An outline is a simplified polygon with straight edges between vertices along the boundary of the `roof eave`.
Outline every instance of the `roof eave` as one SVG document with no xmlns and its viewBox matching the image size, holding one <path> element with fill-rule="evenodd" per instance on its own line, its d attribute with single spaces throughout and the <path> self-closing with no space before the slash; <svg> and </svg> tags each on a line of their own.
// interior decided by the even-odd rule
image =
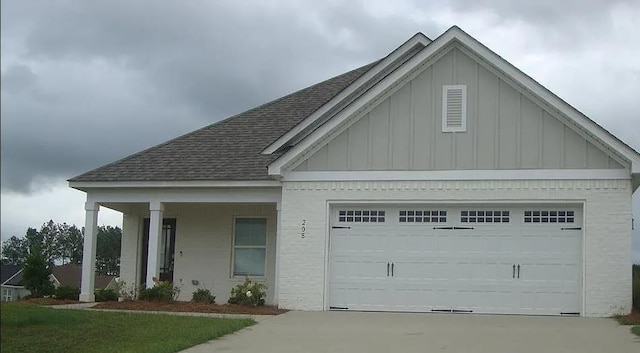
<svg viewBox="0 0 640 353">
<path fill-rule="evenodd" d="M 122 189 L 145 188 L 235 188 L 233 187 L 242 188 L 281 187 L 281 182 L 276 180 L 205 180 L 201 181 L 197 180 L 187 180 L 185 181 L 69 181 L 69 187 L 85 192 L 90 189 Z"/>
</svg>

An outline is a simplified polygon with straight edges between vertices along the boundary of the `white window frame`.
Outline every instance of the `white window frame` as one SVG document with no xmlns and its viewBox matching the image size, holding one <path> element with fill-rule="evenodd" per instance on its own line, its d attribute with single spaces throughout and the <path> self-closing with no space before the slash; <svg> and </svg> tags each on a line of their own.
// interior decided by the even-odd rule
<svg viewBox="0 0 640 353">
<path fill-rule="evenodd" d="M 467 85 L 443 85 L 442 96 L 442 132 L 466 132 L 467 120 Z M 447 94 L 449 90 L 456 90 L 461 88 L 462 92 L 462 99 L 461 126 L 451 127 L 447 125 L 448 120 L 447 119 L 448 112 L 447 107 L 448 106 L 447 101 L 448 94 Z"/>
<path fill-rule="evenodd" d="M 230 274 L 232 278 L 243 278 L 248 276 L 252 278 L 263 279 L 267 277 L 268 248 L 268 239 L 269 221 L 268 217 L 262 216 L 238 216 L 233 218 L 232 241 L 232 254 L 231 259 Z M 265 249 L 264 273 L 262 276 L 252 275 L 235 275 L 235 266 L 236 248 L 243 249 Z M 265 245 L 244 245 L 236 246 L 236 223 L 238 219 L 265 219 Z"/>
<path fill-rule="evenodd" d="M 12 295 L 13 294 L 11 289 L 3 289 L 2 292 L 2 301 L 9 302 L 7 301 L 12 301 L 13 298 Z"/>
</svg>

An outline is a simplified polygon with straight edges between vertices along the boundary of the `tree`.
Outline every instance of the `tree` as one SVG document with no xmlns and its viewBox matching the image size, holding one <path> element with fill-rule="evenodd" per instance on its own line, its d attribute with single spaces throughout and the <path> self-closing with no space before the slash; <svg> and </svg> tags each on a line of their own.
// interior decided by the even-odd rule
<svg viewBox="0 0 640 353">
<path fill-rule="evenodd" d="M 83 232 L 74 225 L 69 225 L 65 223 L 58 225 L 59 235 L 58 244 L 59 242 L 61 260 L 63 263 L 80 264 L 82 263 L 83 251 L 83 243 L 84 241 Z"/>
<path fill-rule="evenodd" d="M 40 245 L 35 244 L 30 250 L 30 252 L 26 260 L 22 276 L 25 288 L 31 292 L 31 296 L 36 298 L 45 296 L 53 293 L 54 287 L 50 279 L 51 271 L 50 264 L 47 262 Z"/>
<path fill-rule="evenodd" d="M 98 229 L 96 249 L 96 273 L 100 275 L 109 275 L 116 276 L 119 274 L 122 231 L 119 227 L 101 226 Z"/>
<path fill-rule="evenodd" d="M 25 238 L 20 238 L 13 236 L 7 240 L 2 243 L 2 248 L 1 255 L 2 253 L 3 264 L 23 264 L 25 261 L 29 253 L 29 248 L 28 243 Z"/>
</svg>

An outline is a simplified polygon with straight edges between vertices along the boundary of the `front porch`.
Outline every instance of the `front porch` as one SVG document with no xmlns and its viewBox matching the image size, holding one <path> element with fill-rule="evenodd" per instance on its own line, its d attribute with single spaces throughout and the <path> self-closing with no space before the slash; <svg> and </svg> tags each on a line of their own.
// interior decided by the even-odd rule
<svg viewBox="0 0 640 353">
<path fill-rule="evenodd" d="M 98 213 L 101 205 L 123 213 L 120 277 L 129 289 L 136 288 L 136 293 L 141 286 L 152 287 L 154 278 L 170 281 L 180 288 L 179 300 L 188 301 L 196 289 L 210 289 L 219 304 L 227 301 L 232 287 L 244 281 L 245 275 L 268 285 L 266 303 L 272 305 L 277 304 L 277 256 L 280 200 L 281 196 L 280 188 L 144 189 L 111 189 L 87 190 L 86 217 L 82 283 L 80 300 L 84 302 L 95 302 L 93 276 L 95 269 L 95 255 Z"/>
</svg>

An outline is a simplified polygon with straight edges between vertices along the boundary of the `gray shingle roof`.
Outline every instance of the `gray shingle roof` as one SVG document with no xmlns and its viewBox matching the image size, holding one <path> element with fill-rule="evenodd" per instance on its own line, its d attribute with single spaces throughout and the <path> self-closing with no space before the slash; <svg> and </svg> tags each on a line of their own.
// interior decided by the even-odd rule
<svg viewBox="0 0 640 353">
<path fill-rule="evenodd" d="M 262 150 L 315 111 L 371 68 L 375 63 L 367 65 L 306 88 L 258 107 L 138 153 L 70 179 L 72 182 L 153 181 L 224 180 L 268 180 L 267 166 L 280 155 L 260 155 Z"/>
<path fill-rule="evenodd" d="M 22 271 L 23 265 L 21 264 L 9 264 L 5 265 L 0 265 L 0 284 L 13 285 L 20 285 L 21 279 L 21 275 L 15 276 L 21 269 Z M 11 279 L 8 283 L 7 281 Z"/>
</svg>

